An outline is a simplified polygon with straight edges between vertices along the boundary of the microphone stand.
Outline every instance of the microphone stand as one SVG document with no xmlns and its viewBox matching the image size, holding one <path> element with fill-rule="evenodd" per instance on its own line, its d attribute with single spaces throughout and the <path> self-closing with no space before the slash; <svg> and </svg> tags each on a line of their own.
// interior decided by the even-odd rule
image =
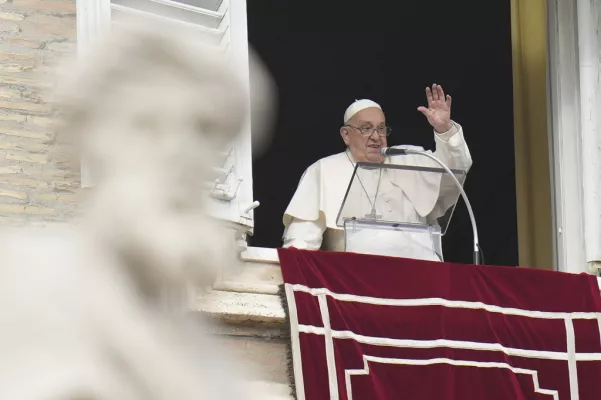
<svg viewBox="0 0 601 400">
<path fill-rule="evenodd" d="M 480 265 L 481 260 L 480 257 L 480 250 L 477 227 L 475 218 L 471 204 L 461 184 L 450 169 L 440 160 L 432 154 L 424 151 L 409 149 L 382 148 L 381 152 L 381 156 L 414 154 L 426 157 L 434 161 L 438 164 L 451 176 L 461 195 L 466 205 L 471 223 L 473 232 L 473 264 Z"/>
</svg>

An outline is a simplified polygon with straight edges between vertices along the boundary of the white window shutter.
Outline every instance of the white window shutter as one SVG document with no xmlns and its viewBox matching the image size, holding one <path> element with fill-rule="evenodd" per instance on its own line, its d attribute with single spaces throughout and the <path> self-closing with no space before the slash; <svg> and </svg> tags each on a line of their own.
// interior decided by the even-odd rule
<svg viewBox="0 0 601 400">
<path fill-rule="evenodd" d="M 249 59 L 247 25 L 246 0 L 77 0 L 79 22 L 80 3 L 86 3 L 91 11 L 102 9 L 106 9 L 106 3 L 110 1 L 110 11 L 96 17 L 100 22 L 95 32 L 108 24 L 119 24 L 131 18 L 150 19 L 159 19 L 163 22 L 172 23 L 190 29 L 190 34 L 198 40 L 212 45 L 224 51 L 228 57 L 232 57 L 232 65 L 235 65 L 247 92 L 249 91 Z M 250 112 L 250 108 L 247 113 L 248 117 L 242 133 L 229 150 L 223 154 L 222 163 L 214 168 L 214 181 L 205 183 L 210 193 L 210 212 L 213 217 L 237 224 L 244 231 L 252 230 L 254 224 L 253 217 L 253 203 L 252 160 Z M 82 186 L 93 186 L 93 181 L 83 159 L 82 166 Z M 85 34 L 90 31 L 90 26 L 78 26 L 78 36 L 81 31 Z M 89 7 L 91 3 L 105 5 Z"/>
</svg>

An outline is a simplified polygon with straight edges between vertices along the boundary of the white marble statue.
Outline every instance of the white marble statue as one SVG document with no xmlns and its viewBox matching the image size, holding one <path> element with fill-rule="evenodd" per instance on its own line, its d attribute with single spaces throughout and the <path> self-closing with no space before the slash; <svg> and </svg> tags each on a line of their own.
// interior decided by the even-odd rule
<svg viewBox="0 0 601 400">
<path fill-rule="evenodd" d="M 203 214 L 203 182 L 220 149 L 237 136 L 246 117 L 247 94 L 222 57 L 185 40 L 186 35 L 154 24 L 150 29 L 139 27 L 111 34 L 76 68 L 68 69 L 68 78 L 59 97 L 64 123 L 61 132 L 95 171 L 96 186 L 90 191 L 83 218 L 70 226 L 5 230 L 0 236 L 0 399 L 23 400 L 176 400 L 269 398 L 244 383 L 249 376 L 227 360 L 218 345 L 181 311 L 162 305 L 163 293 L 181 291 L 188 285 L 202 287 L 210 284 L 221 266 L 235 264 L 232 235 Z M 259 106 L 268 104 L 268 94 L 254 100 Z"/>
</svg>

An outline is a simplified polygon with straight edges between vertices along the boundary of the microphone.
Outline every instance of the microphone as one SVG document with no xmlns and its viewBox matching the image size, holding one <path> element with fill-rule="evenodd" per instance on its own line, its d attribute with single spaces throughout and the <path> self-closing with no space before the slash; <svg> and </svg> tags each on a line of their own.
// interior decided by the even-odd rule
<svg viewBox="0 0 601 400">
<path fill-rule="evenodd" d="M 406 149 L 402 149 L 389 147 L 385 147 L 381 149 L 380 154 L 384 157 L 396 155 L 406 155 L 407 153 Z"/>
<path fill-rule="evenodd" d="M 450 175 L 458 189 L 466 205 L 473 231 L 473 244 L 474 248 L 473 253 L 473 264 L 478 265 L 480 264 L 480 250 L 477 227 L 475 217 L 471 205 L 463 187 L 454 174 L 444 163 L 430 152 L 412 149 L 404 149 L 388 147 L 381 148 L 380 154 L 385 157 L 395 155 L 410 155 L 414 154 L 426 157 L 434 161 L 438 164 Z"/>
</svg>

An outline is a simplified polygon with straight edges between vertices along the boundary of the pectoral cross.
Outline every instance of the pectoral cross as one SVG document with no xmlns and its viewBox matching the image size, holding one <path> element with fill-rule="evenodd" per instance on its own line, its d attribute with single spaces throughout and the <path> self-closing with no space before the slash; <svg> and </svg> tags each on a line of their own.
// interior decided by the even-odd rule
<svg viewBox="0 0 601 400">
<path fill-rule="evenodd" d="M 375 209 L 372 209 L 371 212 L 365 215 L 365 218 L 370 219 L 372 219 L 377 220 L 382 219 L 382 215 L 376 213 Z"/>
</svg>

